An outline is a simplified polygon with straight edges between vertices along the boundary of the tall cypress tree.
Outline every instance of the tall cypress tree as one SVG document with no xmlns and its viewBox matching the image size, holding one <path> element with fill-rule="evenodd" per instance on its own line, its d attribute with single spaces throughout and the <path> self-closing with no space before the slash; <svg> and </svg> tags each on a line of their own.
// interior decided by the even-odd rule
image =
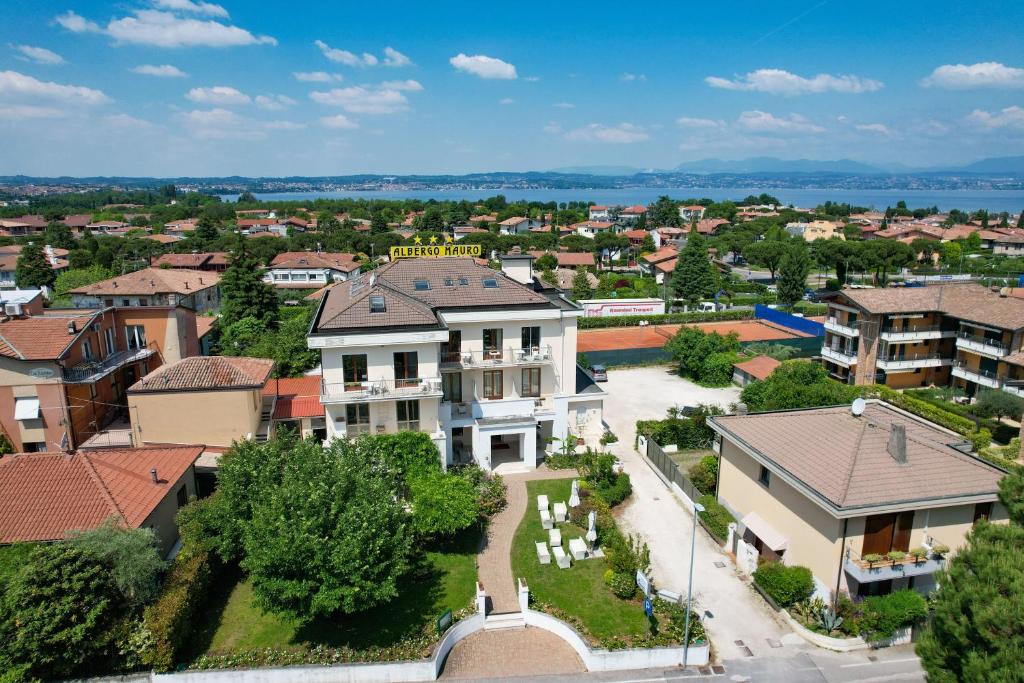
<svg viewBox="0 0 1024 683">
<path fill-rule="evenodd" d="M 253 317 L 268 326 L 275 326 L 278 321 L 278 297 L 273 288 L 262 280 L 263 266 L 249 250 L 246 238 L 239 234 L 237 243 L 229 256 L 229 264 L 221 279 L 220 284 L 222 294 L 221 325 L 225 327 L 247 317 Z"/>
<path fill-rule="evenodd" d="M 684 248 L 678 255 L 676 264 L 671 280 L 671 287 L 674 296 L 691 304 L 714 295 L 718 288 L 718 276 L 715 268 L 709 259 L 705 239 L 695 230 L 691 230 Z"/>
<path fill-rule="evenodd" d="M 34 242 L 24 246 L 16 262 L 16 285 L 21 288 L 42 287 L 52 287 L 56 276 L 46 257 L 41 244 Z"/>
</svg>

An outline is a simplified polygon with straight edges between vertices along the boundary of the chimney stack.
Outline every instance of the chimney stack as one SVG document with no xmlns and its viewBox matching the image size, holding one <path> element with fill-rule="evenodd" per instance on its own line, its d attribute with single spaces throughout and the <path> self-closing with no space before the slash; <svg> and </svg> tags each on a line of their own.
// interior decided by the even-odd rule
<svg viewBox="0 0 1024 683">
<path fill-rule="evenodd" d="M 888 444 L 888 452 L 898 464 L 907 464 L 907 458 L 906 427 L 901 424 L 892 424 Z"/>
<path fill-rule="evenodd" d="M 156 468 L 152 468 L 150 471 L 151 478 L 153 483 L 158 483 L 159 481 L 158 477 L 157 470 Z"/>
<path fill-rule="evenodd" d="M 748 407 L 745 403 L 741 402 L 736 404 L 735 410 L 737 415 L 744 416 L 748 414 Z"/>
</svg>

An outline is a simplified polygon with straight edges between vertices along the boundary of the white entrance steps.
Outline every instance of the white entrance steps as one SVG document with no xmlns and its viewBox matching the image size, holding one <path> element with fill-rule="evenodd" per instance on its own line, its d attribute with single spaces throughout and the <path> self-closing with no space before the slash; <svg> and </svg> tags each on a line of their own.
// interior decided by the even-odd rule
<svg viewBox="0 0 1024 683">
<path fill-rule="evenodd" d="M 483 630 L 523 629 L 526 625 L 525 618 L 522 612 L 513 612 L 511 613 L 491 613 L 486 616 Z"/>
</svg>

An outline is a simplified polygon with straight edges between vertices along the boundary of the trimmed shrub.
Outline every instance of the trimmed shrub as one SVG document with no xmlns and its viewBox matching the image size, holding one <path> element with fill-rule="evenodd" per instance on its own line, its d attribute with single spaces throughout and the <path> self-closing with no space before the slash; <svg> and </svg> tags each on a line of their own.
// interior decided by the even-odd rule
<svg viewBox="0 0 1024 683">
<path fill-rule="evenodd" d="M 599 486 L 594 489 L 594 493 L 605 501 L 610 507 L 614 507 L 620 504 L 630 496 L 632 491 L 629 475 L 625 473 L 619 473 L 612 484 Z"/>
<path fill-rule="evenodd" d="M 146 608 L 143 618 L 144 626 L 152 636 L 152 647 L 142 654 L 143 663 L 159 671 L 167 671 L 174 667 L 177 656 L 190 637 L 196 616 L 206 601 L 214 574 L 211 555 L 205 551 L 197 551 L 189 554 L 182 553 L 175 560 L 167 576 L 162 593 L 152 605 Z"/>
<path fill-rule="evenodd" d="M 728 537 L 728 525 L 737 521 L 726 508 L 720 504 L 712 494 L 706 494 L 698 498 L 698 502 L 705 508 L 704 512 L 699 513 L 700 520 L 709 533 L 721 542 Z"/>
<path fill-rule="evenodd" d="M 898 629 L 912 625 L 927 616 L 927 603 L 919 593 L 909 589 L 905 589 L 882 596 L 873 596 L 865 599 L 862 606 L 862 615 L 860 621 L 860 635 L 870 641 L 881 640 L 893 636 Z"/>
<path fill-rule="evenodd" d="M 800 566 L 787 566 L 779 562 L 770 562 L 761 565 L 754 573 L 754 579 L 757 585 L 780 606 L 784 608 L 807 599 L 814 593 L 814 584 L 811 572 L 808 568 Z"/>
<path fill-rule="evenodd" d="M 607 569 L 603 576 L 605 582 L 609 587 L 614 595 L 622 599 L 632 599 L 636 594 L 638 590 L 635 574 L 630 574 Z"/>
<path fill-rule="evenodd" d="M 668 313 L 670 314 L 603 317 L 579 318 L 578 329 L 591 329 L 615 327 L 628 327 L 639 326 L 641 321 L 646 321 L 653 325 L 737 320 L 752 319 L 753 313 L 749 310 L 732 311 Z"/>
<path fill-rule="evenodd" d="M 700 492 L 711 494 L 715 492 L 718 477 L 719 467 L 719 461 L 717 457 L 712 455 L 708 455 L 703 457 L 700 461 L 689 468 L 688 473 L 691 482 Z"/>
</svg>

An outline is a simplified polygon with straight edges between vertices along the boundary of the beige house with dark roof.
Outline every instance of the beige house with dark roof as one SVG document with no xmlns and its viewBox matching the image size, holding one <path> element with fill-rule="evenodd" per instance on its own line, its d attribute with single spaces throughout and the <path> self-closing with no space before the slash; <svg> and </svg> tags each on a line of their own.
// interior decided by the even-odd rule
<svg viewBox="0 0 1024 683">
<path fill-rule="evenodd" d="M 826 368 L 837 379 L 858 385 L 877 383 L 899 388 L 935 385 L 954 385 L 972 395 L 982 388 L 1001 389 L 1024 396 L 1024 376 L 1020 354 L 1024 345 L 1024 300 L 1002 295 L 974 284 L 948 284 L 936 286 L 905 288 L 850 289 L 835 294 L 830 301 L 824 326 L 826 333 L 821 355 Z"/>
<path fill-rule="evenodd" d="M 872 400 L 865 403 L 862 411 L 845 406 L 714 417 L 707 422 L 716 433 L 715 449 L 721 455 L 717 499 L 740 521 L 729 541 L 741 567 L 762 558 L 811 568 L 819 596 L 827 599 L 839 593 L 864 596 L 909 587 L 925 591 L 933 587 L 935 573 L 943 567 L 948 556 L 965 543 L 966 534 L 980 517 L 1002 522 L 1008 515 L 996 496 L 1004 471 L 970 454 L 970 447 L 959 435 L 885 403 Z M 926 554 L 918 561 L 911 559 L 868 561 L 867 556 L 905 552 L 922 547 Z M 933 549 L 944 545 L 951 549 L 944 560 Z"/>
</svg>

